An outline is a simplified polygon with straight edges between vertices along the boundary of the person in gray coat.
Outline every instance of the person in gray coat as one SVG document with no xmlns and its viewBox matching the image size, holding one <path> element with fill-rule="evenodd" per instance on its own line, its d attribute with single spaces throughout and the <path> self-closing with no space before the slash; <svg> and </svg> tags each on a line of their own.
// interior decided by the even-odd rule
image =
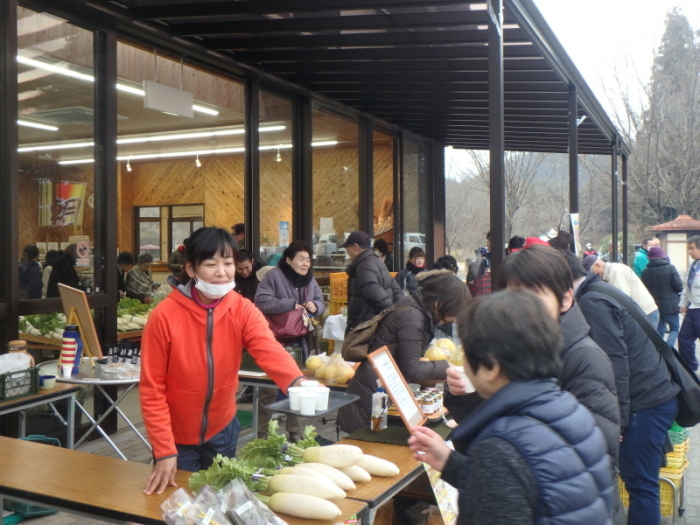
<svg viewBox="0 0 700 525">
<path fill-rule="evenodd" d="M 348 284 L 348 313 L 346 335 L 358 325 L 373 318 L 377 314 L 396 303 L 404 295 L 396 282 L 391 276 L 385 264 L 373 253 L 371 239 L 367 233 L 360 231 L 353 231 L 340 247 L 345 248 L 352 261 L 346 271 L 349 277 Z"/>
<path fill-rule="evenodd" d="M 290 311 L 304 308 L 311 317 L 321 316 L 325 310 L 325 305 L 320 287 L 314 278 L 311 267 L 311 248 L 302 241 L 294 241 L 284 251 L 277 267 L 267 272 L 257 288 L 254 303 L 266 316 Z M 257 432 L 260 438 L 265 434 L 272 412 L 263 407 L 267 404 L 272 403 L 275 399 L 277 388 L 262 389 L 258 400 L 259 416 Z M 290 441 L 295 442 L 301 440 L 299 419 L 294 416 L 287 416 L 286 429 L 289 434 Z M 296 339 L 284 339 L 279 342 L 284 346 L 299 346 L 303 348 L 304 358 L 308 356 L 310 349 L 309 338 L 303 337 Z"/>
<path fill-rule="evenodd" d="M 449 361 L 424 361 L 420 360 L 434 336 L 437 323 L 454 322 L 458 314 L 466 305 L 471 297 L 466 284 L 462 281 L 450 270 L 435 270 L 423 272 L 417 276 L 420 286 L 413 295 L 404 297 L 396 305 L 395 310 L 391 312 L 381 321 L 370 347 L 371 352 L 383 346 L 388 346 L 394 359 L 406 382 L 411 383 L 445 380 Z M 338 412 L 338 423 L 343 431 L 351 433 L 370 424 L 372 394 L 377 390 L 377 376 L 369 361 L 365 360 L 359 366 L 347 389 L 348 393 L 361 396 L 357 402 L 342 408 Z"/>
</svg>

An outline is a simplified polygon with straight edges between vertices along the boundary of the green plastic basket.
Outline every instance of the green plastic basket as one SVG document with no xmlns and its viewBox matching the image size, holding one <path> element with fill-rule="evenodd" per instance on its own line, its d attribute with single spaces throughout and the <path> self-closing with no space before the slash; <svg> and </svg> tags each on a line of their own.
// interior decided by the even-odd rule
<svg viewBox="0 0 700 525">
<path fill-rule="evenodd" d="M 0 402 L 4 402 L 37 394 L 39 392 L 38 371 L 38 367 L 32 367 L 27 369 L 15 372 L 9 372 L 5 374 L 0 374 Z"/>
<path fill-rule="evenodd" d="M 15 515 L 25 518 L 51 515 L 56 513 L 56 510 L 50 509 L 27 503 L 5 499 L 4 502 L 4 508 L 8 510 L 14 511 Z M 60 447 L 60 441 L 57 439 L 39 435 L 32 435 L 21 439 L 29 441 L 47 444 Z M 2 525 L 5 525 L 4 520 Z"/>
</svg>

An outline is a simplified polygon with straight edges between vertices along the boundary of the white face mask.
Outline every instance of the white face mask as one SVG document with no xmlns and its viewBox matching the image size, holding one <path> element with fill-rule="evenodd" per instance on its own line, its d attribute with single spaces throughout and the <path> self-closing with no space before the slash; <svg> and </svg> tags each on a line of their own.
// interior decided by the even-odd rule
<svg viewBox="0 0 700 525">
<path fill-rule="evenodd" d="M 225 284 L 214 284 L 205 282 L 197 277 L 195 280 L 195 288 L 200 291 L 203 295 L 209 299 L 215 300 L 220 298 L 232 291 L 235 287 L 235 280 Z"/>
<path fill-rule="evenodd" d="M 376 256 L 381 258 L 383 256 L 382 252 L 375 250 L 375 252 L 374 252 Z"/>
</svg>

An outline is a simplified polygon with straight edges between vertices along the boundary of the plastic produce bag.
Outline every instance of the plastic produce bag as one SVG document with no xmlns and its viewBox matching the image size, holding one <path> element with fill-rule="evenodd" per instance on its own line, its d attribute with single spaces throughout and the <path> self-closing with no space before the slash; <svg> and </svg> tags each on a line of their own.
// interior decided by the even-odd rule
<svg viewBox="0 0 700 525">
<path fill-rule="evenodd" d="M 163 519 L 167 525 L 178 525 L 184 522 L 184 517 L 192 505 L 193 501 L 190 495 L 184 489 L 180 488 L 173 493 L 170 497 L 161 504 L 161 508 L 163 512 Z"/>
<path fill-rule="evenodd" d="M 341 354 L 333 354 L 325 367 L 323 376 L 326 381 L 330 383 L 343 384 L 347 384 L 352 378 L 355 372 L 352 366 L 342 358 Z"/>
<path fill-rule="evenodd" d="M 25 370 L 31 367 L 31 355 L 24 353 L 19 352 L 15 353 L 9 353 L 0 355 L 0 374 L 4 374 L 14 372 Z"/>
<path fill-rule="evenodd" d="M 225 505 L 222 511 L 222 504 L 217 493 L 209 487 L 205 485 L 202 489 L 199 495 L 185 515 L 188 524 L 201 525 L 228 525 L 230 522 L 225 515 Z M 181 522 L 176 525 L 183 525 Z"/>
<path fill-rule="evenodd" d="M 278 517 L 262 502 L 252 493 L 240 479 L 234 479 L 220 491 L 220 498 L 223 504 L 222 508 L 226 507 L 226 515 L 233 525 L 266 525 L 270 524 L 283 525 L 287 525 L 285 521 Z"/>
</svg>

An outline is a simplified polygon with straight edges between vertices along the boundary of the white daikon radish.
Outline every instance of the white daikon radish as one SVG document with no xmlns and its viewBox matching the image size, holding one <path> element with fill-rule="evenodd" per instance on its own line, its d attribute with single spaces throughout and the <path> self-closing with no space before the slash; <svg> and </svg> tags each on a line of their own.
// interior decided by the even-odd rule
<svg viewBox="0 0 700 525">
<path fill-rule="evenodd" d="M 303 468 L 304 463 L 300 465 L 293 467 L 285 467 L 279 470 L 277 474 L 295 474 L 309 476 L 322 480 L 327 483 L 335 484 L 332 480 L 320 472 L 312 469 L 307 468 Z"/>
<path fill-rule="evenodd" d="M 129 323 L 123 326 L 126 326 L 124 327 L 130 330 L 142 330 L 143 328 L 143 327 L 137 324 L 131 323 Z"/>
<path fill-rule="evenodd" d="M 339 470 L 333 467 L 319 463 L 302 463 L 297 468 L 312 469 L 322 474 L 328 478 L 339 487 L 343 490 L 352 490 L 357 488 L 351 478 Z"/>
<path fill-rule="evenodd" d="M 269 490 L 274 493 L 281 492 L 312 495 L 324 499 L 341 499 L 346 497 L 346 493 L 334 484 L 324 482 L 324 480 L 308 476 L 304 476 L 299 474 L 279 474 L 272 477 L 269 482 Z"/>
<path fill-rule="evenodd" d="M 367 482 L 371 481 L 371 477 L 369 473 L 365 470 L 357 465 L 355 465 L 342 469 L 338 469 L 343 473 L 347 475 L 351 479 L 356 482 Z"/>
<path fill-rule="evenodd" d="M 39 336 L 43 335 L 42 334 L 39 330 L 35 328 L 31 328 L 28 333 L 31 335 Z"/>
<path fill-rule="evenodd" d="M 314 496 L 295 493 L 275 493 L 270 497 L 269 506 L 272 511 L 306 519 L 329 520 L 333 520 L 342 514 L 340 509 L 332 502 Z"/>
<path fill-rule="evenodd" d="M 337 444 L 319 447 L 311 447 L 304 450 L 303 455 L 303 460 L 307 462 L 322 463 L 337 468 L 345 468 L 357 464 L 362 458 L 362 450 L 358 447 L 351 445 Z"/>
<path fill-rule="evenodd" d="M 394 463 L 371 455 L 363 454 L 363 456 L 358 464 L 358 466 L 367 471 L 371 475 L 390 477 L 399 474 L 399 468 Z"/>
</svg>

